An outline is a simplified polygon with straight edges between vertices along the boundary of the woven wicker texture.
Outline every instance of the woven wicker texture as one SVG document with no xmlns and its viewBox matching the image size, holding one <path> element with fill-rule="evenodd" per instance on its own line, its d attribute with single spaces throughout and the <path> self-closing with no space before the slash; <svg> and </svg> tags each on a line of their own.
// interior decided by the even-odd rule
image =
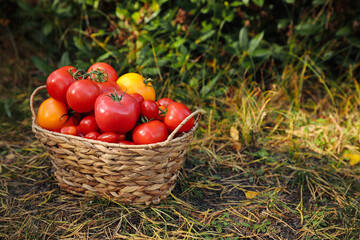
<svg viewBox="0 0 360 240">
<path fill-rule="evenodd" d="M 142 203 L 148 204 L 152 203 L 156 204 L 167 197 L 172 189 L 174 188 L 179 171 L 183 164 L 185 159 L 185 154 L 193 137 L 193 134 L 198 125 L 198 121 L 200 117 L 199 111 L 194 112 L 187 118 L 171 133 L 166 141 L 159 143 L 144 145 L 123 145 L 92 140 L 74 136 L 53 132 L 42 128 L 37 124 L 36 113 L 34 107 L 34 97 L 41 90 L 46 88 L 46 86 L 41 86 L 32 93 L 30 101 L 30 106 L 33 116 L 32 129 L 36 136 L 50 155 L 55 172 L 59 185 L 63 190 L 76 195 L 99 195 L 112 198 L 125 203 L 139 204 Z M 198 115 L 193 128 L 188 132 L 178 136 L 177 132 L 182 125 L 188 120 L 196 115 Z"/>
</svg>

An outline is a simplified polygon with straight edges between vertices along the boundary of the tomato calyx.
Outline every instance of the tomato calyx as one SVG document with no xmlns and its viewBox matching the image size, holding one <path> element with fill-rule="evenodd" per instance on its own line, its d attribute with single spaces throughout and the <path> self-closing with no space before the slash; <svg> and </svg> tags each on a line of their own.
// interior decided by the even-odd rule
<svg viewBox="0 0 360 240">
<path fill-rule="evenodd" d="M 146 123 L 151 121 L 155 119 L 148 119 L 147 117 L 143 116 L 141 116 L 141 120 L 140 118 L 141 123 Z"/>
<path fill-rule="evenodd" d="M 158 116 L 165 116 L 167 112 L 167 108 L 165 108 L 159 107 L 159 111 Z"/>
<path fill-rule="evenodd" d="M 81 69 L 71 68 L 69 69 L 68 70 L 68 71 L 72 76 L 75 81 L 78 80 L 84 79 L 85 74 L 86 74 L 85 70 Z M 77 71 L 73 72 L 73 70 L 74 69 Z"/>
<path fill-rule="evenodd" d="M 145 87 L 150 86 L 149 84 L 153 82 L 153 79 L 151 78 L 145 78 L 143 82 L 144 82 L 145 86 Z"/>
<path fill-rule="evenodd" d="M 110 93 L 110 95 L 105 95 L 111 98 L 112 100 L 117 102 L 121 104 L 121 102 L 120 102 L 123 98 L 126 92 L 127 91 L 122 92 L 121 88 L 120 91 L 120 97 L 118 94 L 116 90 L 114 90 L 114 93 Z"/>
<path fill-rule="evenodd" d="M 102 70 L 98 68 L 95 70 L 91 70 L 90 72 L 86 73 L 90 80 L 100 83 L 107 82 L 109 77 L 109 76 L 106 70 Z"/>
<path fill-rule="evenodd" d="M 77 120 L 75 121 L 79 121 L 79 120 L 78 116 L 77 116 L 75 111 L 71 109 L 70 110 L 67 106 L 68 110 L 67 108 L 67 113 L 63 114 L 60 118 L 61 119 L 65 116 L 67 116 L 67 118 L 64 124 L 66 124 L 71 118 L 72 117 L 73 117 Z"/>
</svg>

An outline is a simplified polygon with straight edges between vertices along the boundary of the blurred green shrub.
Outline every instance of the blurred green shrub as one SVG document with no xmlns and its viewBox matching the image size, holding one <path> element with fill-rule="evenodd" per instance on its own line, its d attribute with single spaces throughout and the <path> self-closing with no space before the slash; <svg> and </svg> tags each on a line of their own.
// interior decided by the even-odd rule
<svg viewBox="0 0 360 240">
<path fill-rule="evenodd" d="M 16 39 L 30 43 L 43 54 L 32 54 L 32 63 L 46 75 L 56 67 L 70 64 L 85 68 L 95 61 L 106 61 L 112 63 L 120 74 L 134 70 L 157 79 L 158 87 L 164 86 L 163 93 L 172 93 L 172 86 L 183 87 L 175 93 L 185 100 L 191 97 L 205 100 L 222 95 L 231 85 L 241 83 L 247 76 L 266 85 L 282 80 L 280 76 L 288 65 L 304 61 L 304 56 L 310 58 L 308 71 L 326 75 L 335 81 L 343 81 L 341 77 L 351 65 L 358 72 L 360 53 L 360 2 L 348 0 L 341 1 L 325 0 L 279 0 L 275 1 L 253 0 L 224 1 L 204 0 L 171 1 L 167 0 L 132 0 L 128 1 L 96 0 L 12 0 L 0 2 L 2 6 L 0 12 L 3 20 L 10 19 L 8 27 Z M 298 68 L 300 73 L 301 63 Z"/>
</svg>

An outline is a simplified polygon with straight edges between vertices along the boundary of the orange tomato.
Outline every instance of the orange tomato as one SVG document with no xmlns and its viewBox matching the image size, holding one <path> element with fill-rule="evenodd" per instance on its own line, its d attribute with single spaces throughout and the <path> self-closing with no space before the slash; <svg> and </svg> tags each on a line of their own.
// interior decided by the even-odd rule
<svg viewBox="0 0 360 240">
<path fill-rule="evenodd" d="M 144 77 L 137 73 L 127 73 L 121 76 L 120 76 L 118 80 L 116 81 L 118 85 L 123 92 L 126 91 L 126 93 L 130 94 L 137 93 L 141 95 L 144 99 L 145 100 L 155 100 L 156 95 L 153 86 L 149 80 L 150 79 L 145 79 Z"/>
<path fill-rule="evenodd" d="M 55 131 L 59 132 L 63 126 L 73 126 L 77 124 L 78 122 L 77 118 L 75 116 L 71 116 L 69 115 L 67 106 L 64 103 L 54 99 L 55 98 L 49 98 L 42 102 L 41 104 L 38 111 L 37 120 L 39 125 L 44 128 L 51 131 Z"/>
</svg>

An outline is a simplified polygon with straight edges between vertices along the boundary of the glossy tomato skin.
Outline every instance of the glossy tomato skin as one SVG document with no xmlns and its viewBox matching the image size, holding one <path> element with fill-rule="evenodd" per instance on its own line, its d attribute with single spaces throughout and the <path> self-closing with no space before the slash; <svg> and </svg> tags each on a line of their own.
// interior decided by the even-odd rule
<svg viewBox="0 0 360 240">
<path fill-rule="evenodd" d="M 116 83 L 117 82 L 112 81 L 109 81 L 105 82 L 96 82 L 96 83 L 99 87 L 101 91 L 101 93 L 105 93 L 112 92 L 116 90 L 118 92 L 120 92 L 120 88 L 119 87 Z"/>
<path fill-rule="evenodd" d="M 184 104 L 176 102 L 172 103 L 173 104 L 168 105 L 166 114 L 163 121 L 167 127 L 169 131 L 171 131 L 175 130 L 178 125 L 188 116 L 192 113 L 191 112 Z M 195 118 L 191 118 L 180 128 L 179 133 L 184 132 L 191 130 L 194 125 L 195 120 L 193 119 Z"/>
<path fill-rule="evenodd" d="M 137 145 L 135 143 L 127 140 L 120 140 L 116 143 L 127 145 Z"/>
<path fill-rule="evenodd" d="M 99 128 L 96 122 L 95 117 L 96 116 L 91 115 L 87 115 L 89 116 L 85 116 L 82 120 L 81 118 L 79 125 L 80 129 L 83 134 L 86 134 L 90 132 L 96 132 L 100 129 Z"/>
<path fill-rule="evenodd" d="M 68 105 L 75 111 L 80 113 L 84 113 L 92 111 L 94 109 L 94 105 L 97 97 L 101 94 L 101 90 L 100 89 L 97 85 L 96 83 L 86 79 L 82 79 L 84 80 L 79 80 L 72 83 L 67 90 L 66 97 Z"/>
<path fill-rule="evenodd" d="M 93 64 L 89 67 L 89 68 L 87 72 L 89 73 L 94 70 L 99 70 L 104 73 L 104 80 L 105 82 L 108 81 L 116 82 L 118 78 L 118 75 L 116 71 L 111 65 L 104 62 L 98 62 Z"/>
<path fill-rule="evenodd" d="M 116 81 L 120 88 L 123 92 L 126 91 L 126 93 L 130 94 L 135 93 L 139 93 L 144 99 L 145 100 L 155 100 L 156 94 L 151 82 L 147 81 L 144 77 L 137 73 L 127 73 L 121 76 L 120 76 L 118 80 Z"/>
<path fill-rule="evenodd" d="M 152 100 L 145 100 L 141 105 L 141 115 L 144 117 L 148 120 L 154 119 L 153 120 L 157 119 L 159 110 L 159 108 L 156 102 Z"/>
<path fill-rule="evenodd" d="M 144 101 L 144 99 L 141 94 L 137 93 L 131 93 L 133 94 L 129 94 L 136 99 L 139 103 L 141 105 Z"/>
<path fill-rule="evenodd" d="M 124 141 L 126 138 L 126 134 L 124 133 L 117 133 L 118 137 L 117 141 Z"/>
<path fill-rule="evenodd" d="M 94 132 L 90 132 L 86 134 L 85 134 L 84 138 L 90 139 L 97 140 L 98 136 L 100 136 L 100 133 L 98 132 L 92 131 Z"/>
<path fill-rule="evenodd" d="M 50 96 L 55 99 L 62 102 L 66 103 L 66 93 L 68 88 L 74 81 L 73 77 L 69 70 L 74 73 L 76 70 L 74 67 L 70 66 L 64 66 L 52 72 L 48 77 L 46 83 L 47 90 Z"/>
<path fill-rule="evenodd" d="M 96 141 L 97 140 L 110 143 L 116 143 L 118 140 L 118 135 L 116 133 L 112 132 L 105 132 L 101 134 L 97 137 Z"/>
<path fill-rule="evenodd" d="M 104 93 L 99 96 L 96 101 L 94 109 L 96 122 L 101 130 L 105 132 L 116 132 L 125 133 L 131 130 L 135 125 L 140 115 L 140 105 L 133 97 L 126 93 L 122 93 L 120 96 L 119 93 L 113 92 L 111 93 Z M 112 98 L 116 95 L 119 100 L 114 99 Z"/>
<path fill-rule="evenodd" d="M 158 142 L 162 142 L 166 140 L 168 136 L 168 132 L 167 128 L 164 123 L 158 120 L 154 120 L 149 122 L 138 125 L 133 131 L 132 135 L 133 141 L 136 144 L 149 144 Z"/>
<path fill-rule="evenodd" d="M 157 99 L 157 104 L 160 106 L 164 106 L 165 108 L 170 104 L 174 102 L 172 99 L 168 98 L 162 98 L 158 100 Z"/>
<path fill-rule="evenodd" d="M 38 110 L 37 120 L 39 125 L 44 128 L 51 131 L 60 131 L 62 127 L 67 126 L 76 125 L 78 121 L 76 117 L 67 115 L 68 113 L 68 109 L 65 103 L 64 103 L 53 98 L 49 98 L 42 102 Z"/>
<path fill-rule="evenodd" d="M 60 131 L 60 133 L 65 134 L 76 136 L 78 133 L 77 134 L 77 130 L 76 126 L 64 126 L 66 127 L 62 127 Z"/>
</svg>

